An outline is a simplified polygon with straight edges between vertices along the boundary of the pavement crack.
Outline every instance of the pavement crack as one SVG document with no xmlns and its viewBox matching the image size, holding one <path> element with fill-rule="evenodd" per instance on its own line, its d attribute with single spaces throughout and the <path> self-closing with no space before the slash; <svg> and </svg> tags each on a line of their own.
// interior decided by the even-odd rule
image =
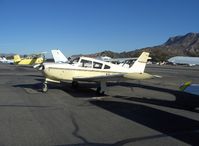
<svg viewBox="0 0 199 146">
<path fill-rule="evenodd" d="M 78 134 L 79 130 L 79 127 L 73 113 L 72 112 L 70 116 L 72 121 L 72 122 L 75 128 L 75 129 L 72 133 L 74 136 L 82 140 L 85 144 L 89 144 L 88 140 L 85 139 L 85 138 Z"/>
</svg>

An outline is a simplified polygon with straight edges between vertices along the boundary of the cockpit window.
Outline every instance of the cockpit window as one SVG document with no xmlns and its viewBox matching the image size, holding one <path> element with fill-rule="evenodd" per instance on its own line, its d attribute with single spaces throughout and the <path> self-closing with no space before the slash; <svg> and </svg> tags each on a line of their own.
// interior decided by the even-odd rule
<svg viewBox="0 0 199 146">
<path fill-rule="evenodd" d="M 92 61 L 82 59 L 80 63 L 79 67 L 92 68 Z"/>
<path fill-rule="evenodd" d="M 102 63 L 94 62 L 93 63 L 93 68 L 98 69 L 102 69 L 103 64 Z"/>
<path fill-rule="evenodd" d="M 104 69 L 110 69 L 110 66 L 106 65 L 105 64 Z"/>
</svg>

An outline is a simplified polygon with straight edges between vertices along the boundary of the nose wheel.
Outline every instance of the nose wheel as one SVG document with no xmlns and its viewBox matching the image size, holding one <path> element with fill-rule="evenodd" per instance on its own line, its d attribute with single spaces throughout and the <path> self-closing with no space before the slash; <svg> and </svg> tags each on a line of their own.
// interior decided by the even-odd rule
<svg viewBox="0 0 199 146">
<path fill-rule="evenodd" d="M 48 90 L 48 88 L 47 83 L 43 83 L 42 86 L 42 92 L 46 93 Z"/>
</svg>

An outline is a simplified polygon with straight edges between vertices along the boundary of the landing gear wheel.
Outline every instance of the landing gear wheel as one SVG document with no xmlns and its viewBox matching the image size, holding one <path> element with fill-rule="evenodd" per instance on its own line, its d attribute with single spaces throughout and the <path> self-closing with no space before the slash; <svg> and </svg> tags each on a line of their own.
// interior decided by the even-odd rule
<svg viewBox="0 0 199 146">
<path fill-rule="evenodd" d="M 48 91 L 48 87 L 46 83 L 43 83 L 42 88 L 42 92 L 46 93 Z"/>
<path fill-rule="evenodd" d="M 77 81 L 72 81 L 72 88 L 77 88 L 79 85 Z"/>
<path fill-rule="evenodd" d="M 96 91 L 97 95 L 103 96 L 105 93 L 105 91 L 101 91 L 101 87 L 98 87 Z"/>
</svg>

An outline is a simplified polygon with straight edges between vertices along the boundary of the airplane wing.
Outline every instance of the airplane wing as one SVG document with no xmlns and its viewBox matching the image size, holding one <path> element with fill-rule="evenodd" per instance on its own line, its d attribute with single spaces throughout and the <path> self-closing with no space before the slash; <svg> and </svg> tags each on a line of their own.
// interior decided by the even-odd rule
<svg viewBox="0 0 199 146">
<path fill-rule="evenodd" d="M 85 77 L 77 76 L 72 79 L 75 81 L 84 81 L 91 82 L 106 81 L 117 81 L 123 79 L 138 80 L 148 79 L 157 78 L 161 78 L 161 76 L 148 74 L 149 73 L 121 73 L 117 74 L 107 75 L 99 76 L 89 77 Z"/>
</svg>

